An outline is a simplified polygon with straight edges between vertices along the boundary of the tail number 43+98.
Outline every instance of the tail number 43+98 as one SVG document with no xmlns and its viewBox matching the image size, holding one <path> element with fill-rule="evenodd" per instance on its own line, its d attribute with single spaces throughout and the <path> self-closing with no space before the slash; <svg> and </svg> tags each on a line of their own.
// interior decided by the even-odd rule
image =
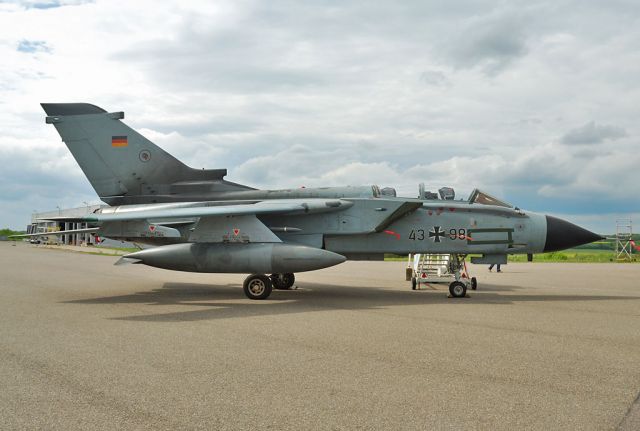
<svg viewBox="0 0 640 431">
<path fill-rule="evenodd" d="M 464 240 L 468 239 L 466 228 L 449 228 L 448 233 L 439 226 L 435 226 L 428 231 L 421 229 L 411 229 L 408 238 L 415 241 L 422 241 L 426 239 L 430 239 L 437 243 L 441 242 L 442 238 L 447 238 L 450 240 Z"/>
</svg>

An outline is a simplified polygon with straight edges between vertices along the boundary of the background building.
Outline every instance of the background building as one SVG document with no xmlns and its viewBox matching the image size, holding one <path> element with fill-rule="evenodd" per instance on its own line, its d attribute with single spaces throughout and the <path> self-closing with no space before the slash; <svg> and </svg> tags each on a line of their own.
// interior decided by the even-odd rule
<svg viewBox="0 0 640 431">
<path fill-rule="evenodd" d="M 46 237 L 46 233 L 70 230 L 83 229 L 89 227 L 87 223 L 64 222 L 41 220 L 53 217 L 81 217 L 95 212 L 99 209 L 108 205 L 87 205 L 79 207 L 66 209 L 58 208 L 54 210 L 42 212 L 34 212 L 31 217 L 31 222 L 27 227 L 27 233 L 42 233 L 45 242 L 69 245 L 91 245 L 113 247 L 126 247 L 131 248 L 136 246 L 131 243 L 100 238 L 97 240 L 95 235 L 91 233 L 79 233 L 63 235 L 58 235 Z"/>
<path fill-rule="evenodd" d="M 80 207 L 65 209 L 60 208 L 51 211 L 32 213 L 31 222 L 27 227 L 27 233 L 41 233 L 54 232 L 87 228 L 87 223 L 77 223 L 53 221 L 41 220 L 51 217 L 79 217 L 87 215 L 101 208 L 101 205 L 89 205 Z M 67 245 L 85 245 L 95 244 L 96 242 L 93 234 L 76 234 L 53 236 L 49 237 L 51 242 L 55 242 Z"/>
</svg>

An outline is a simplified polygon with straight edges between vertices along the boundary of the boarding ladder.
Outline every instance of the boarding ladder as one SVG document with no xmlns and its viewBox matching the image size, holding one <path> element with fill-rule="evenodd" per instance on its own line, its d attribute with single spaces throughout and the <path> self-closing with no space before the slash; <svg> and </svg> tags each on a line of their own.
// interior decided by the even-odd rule
<svg viewBox="0 0 640 431">
<path fill-rule="evenodd" d="M 450 254 L 415 254 L 413 260 L 414 271 L 418 279 L 419 278 L 439 278 L 449 274 L 449 268 Z"/>
</svg>

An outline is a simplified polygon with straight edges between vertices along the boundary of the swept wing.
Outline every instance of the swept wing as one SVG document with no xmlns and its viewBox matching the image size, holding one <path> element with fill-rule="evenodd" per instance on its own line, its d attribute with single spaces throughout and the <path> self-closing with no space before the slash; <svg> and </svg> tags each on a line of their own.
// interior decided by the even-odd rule
<svg viewBox="0 0 640 431">
<path fill-rule="evenodd" d="M 282 200 L 264 201 L 253 204 L 225 205 L 215 206 L 204 206 L 208 203 L 203 202 L 203 206 L 182 208 L 163 208 L 155 209 L 151 204 L 148 209 L 142 209 L 138 211 L 133 211 L 109 213 L 97 213 L 79 217 L 50 217 L 45 220 L 60 221 L 72 221 L 94 223 L 141 220 L 178 219 L 207 217 L 272 214 L 291 215 L 296 214 L 329 212 L 349 208 L 354 203 L 346 200 L 309 199 L 305 200 Z"/>
</svg>

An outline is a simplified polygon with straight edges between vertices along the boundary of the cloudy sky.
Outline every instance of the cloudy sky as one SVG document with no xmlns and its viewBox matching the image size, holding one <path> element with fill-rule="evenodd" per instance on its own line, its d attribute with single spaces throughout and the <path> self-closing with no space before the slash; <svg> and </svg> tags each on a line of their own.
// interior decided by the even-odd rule
<svg viewBox="0 0 640 431">
<path fill-rule="evenodd" d="M 40 102 L 90 102 L 110 111 L 125 111 L 127 123 L 186 163 L 197 168 L 228 168 L 228 180 L 262 188 L 376 184 L 395 187 L 402 195 L 415 197 L 420 181 L 432 189 L 452 185 L 463 198 L 476 186 L 526 209 L 562 216 L 600 233 L 614 232 L 616 217 L 632 218 L 640 227 L 640 85 L 640 2 L 628 0 L 594 1 L 334 1 L 72 1 L 0 1 L 0 227 L 24 228 L 33 212 L 100 202 L 53 127 L 45 124 Z"/>
</svg>

